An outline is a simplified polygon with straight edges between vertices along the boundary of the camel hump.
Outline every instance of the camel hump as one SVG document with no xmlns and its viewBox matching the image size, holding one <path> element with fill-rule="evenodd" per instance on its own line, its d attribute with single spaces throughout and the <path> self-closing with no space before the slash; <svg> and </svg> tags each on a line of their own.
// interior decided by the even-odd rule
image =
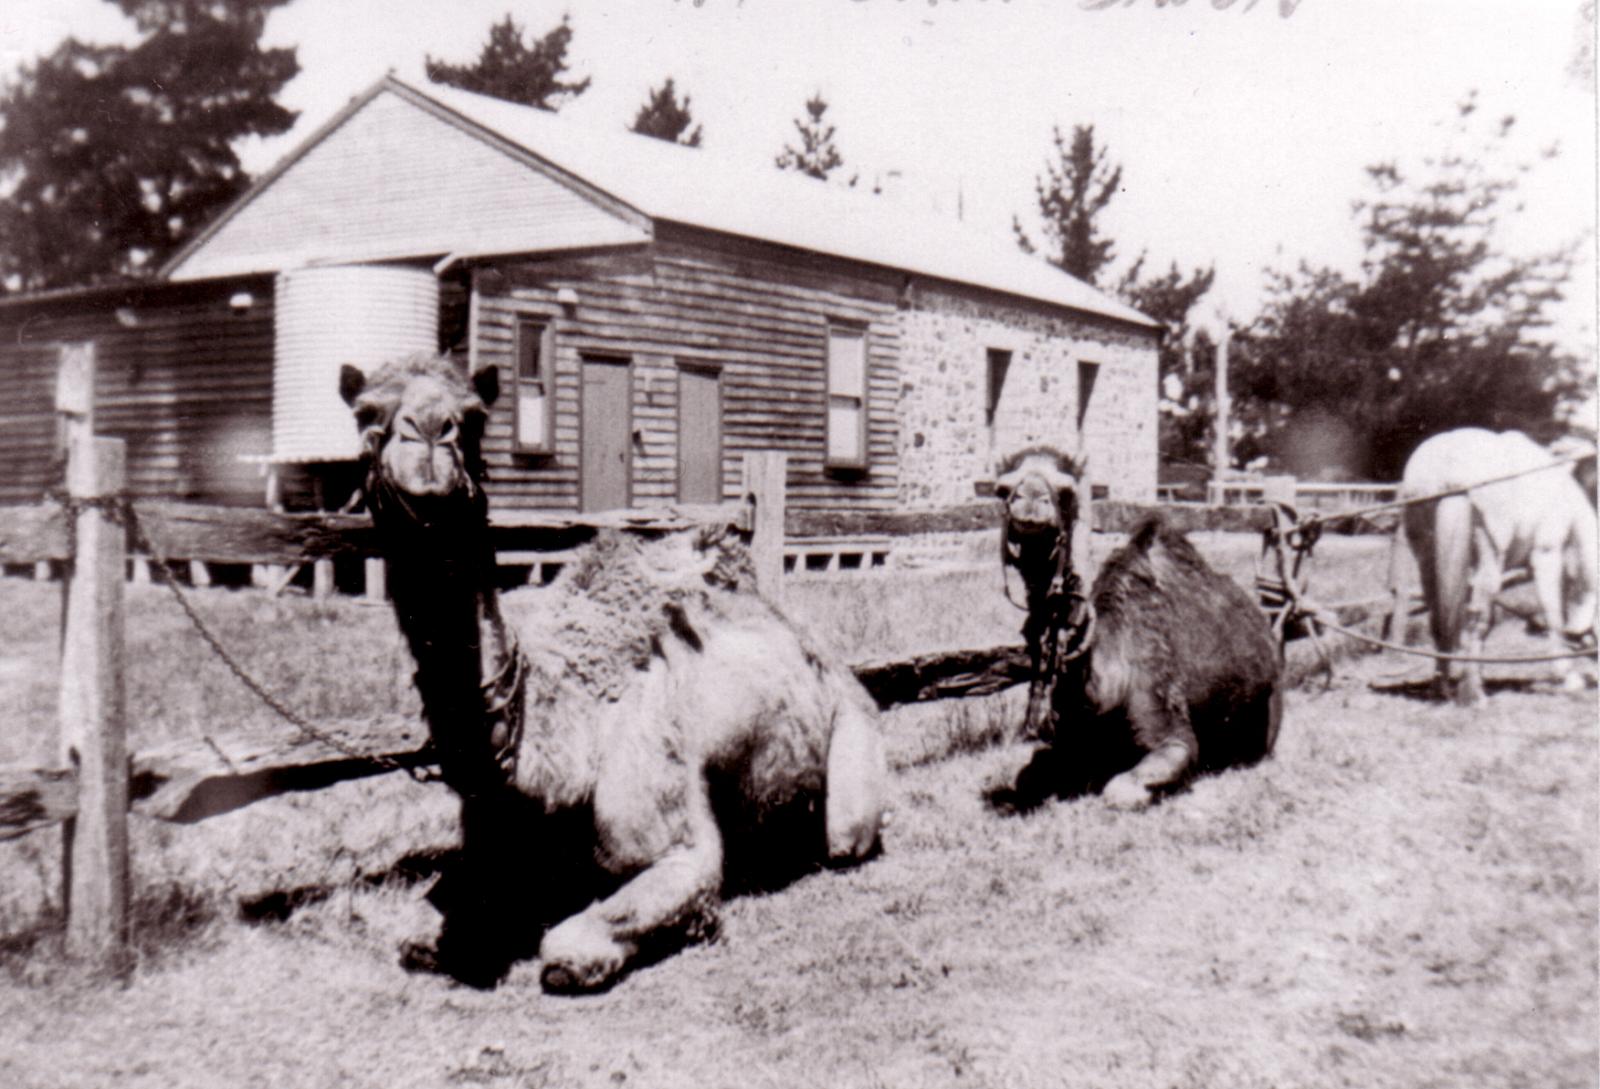
<svg viewBox="0 0 1600 1089">
<path fill-rule="evenodd" d="M 1130 553 L 1148 556 L 1158 550 L 1163 550 L 1180 559 L 1187 566 L 1207 567 L 1184 532 L 1175 526 L 1163 512 L 1157 511 L 1144 516 L 1134 527 L 1125 546 Z"/>
</svg>

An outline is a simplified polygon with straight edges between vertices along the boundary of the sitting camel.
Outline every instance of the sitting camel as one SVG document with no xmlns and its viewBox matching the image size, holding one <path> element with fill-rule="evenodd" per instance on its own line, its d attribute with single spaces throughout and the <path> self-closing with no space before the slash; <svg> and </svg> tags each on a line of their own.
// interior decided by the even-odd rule
<svg viewBox="0 0 1600 1089">
<path fill-rule="evenodd" d="M 591 990 L 609 985 L 629 963 L 714 927 L 728 846 L 844 863 L 865 859 L 878 845 L 887 774 L 872 703 L 849 672 L 823 658 L 753 587 L 748 552 L 729 532 L 686 532 L 649 542 L 602 532 L 548 589 L 524 591 L 526 616 L 497 596 L 479 440 L 499 386 L 492 366 L 468 378 L 446 357 L 418 356 L 384 365 L 369 377 L 349 365 L 340 373 L 341 394 L 354 410 L 367 465 L 366 498 L 389 569 L 389 592 L 417 666 L 415 677 L 443 778 L 462 797 L 463 869 L 435 888 L 446 922 L 436 945 L 411 947 L 407 962 L 484 986 L 500 979 L 515 954 L 487 947 L 495 921 L 527 936 L 553 921 L 539 946 L 542 984 L 555 991 Z M 551 915 L 505 919 L 516 886 L 556 909 Z M 786 829 L 788 840 L 762 834 Z"/>
<path fill-rule="evenodd" d="M 1264 614 L 1234 582 L 1210 569 L 1186 538 L 1157 515 L 1143 521 L 1104 565 L 1087 593 L 1079 574 L 1087 562 L 1088 513 L 1082 488 L 1083 462 L 1048 448 L 1030 448 L 1007 460 L 995 487 L 1003 502 L 1003 564 L 1019 573 L 1026 590 L 1028 617 L 1024 632 L 1036 673 L 1024 733 L 1043 744 L 1007 796 L 1014 804 L 1034 805 L 1049 795 L 1100 791 L 1108 804 L 1120 808 L 1141 808 L 1192 772 L 1257 762 L 1273 749 L 1281 713 L 1281 655 Z"/>
</svg>

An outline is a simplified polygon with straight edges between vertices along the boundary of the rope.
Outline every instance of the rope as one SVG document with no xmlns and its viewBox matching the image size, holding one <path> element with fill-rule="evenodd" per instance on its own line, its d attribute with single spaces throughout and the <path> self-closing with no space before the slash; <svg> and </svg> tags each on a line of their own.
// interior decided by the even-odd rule
<svg viewBox="0 0 1600 1089">
<path fill-rule="evenodd" d="M 251 675 L 203 620 L 170 572 L 168 559 L 139 524 L 132 501 L 126 494 L 82 499 L 52 492 L 52 498 L 63 506 L 69 527 L 74 524 L 77 511 L 86 508 L 101 509 L 116 524 L 124 525 L 129 531 L 134 547 L 149 554 L 160 572 L 160 578 L 199 635 L 241 684 L 267 707 L 294 727 L 305 737 L 324 744 L 347 757 L 389 770 L 403 770 L 416 782 L 439 781 L 437 774 L 402 763 L 384 755 L 364 753 L 321 730 L 272 695 L 261 682 Z M 202 740 L 219 756 L 230 771 L 237 772 L 237 768 L 209 735 L 201 734 Z M 69 530 L 69 554 L 76 556 L 75 532 Z"/>
<path fill-rule="evenodd" d="M 1313 614 L 1306 614 L 1306 619 L 1319 626 L 1373 646 L 1402 653 L 1443 661 L 1483 664 L 1533 664 L 1597 656 L 1597 648 L 1591 647 L 1556 654 L 1491 656 L 1454 654 L 1401 644 L 1365 634 L 1327 619 L 1326 614 L 1319 610 Z"/>
<path fill-rule="evenodd" d="M 1481 664 L 1534 664 L 1596 656 L 1596 648 L 1590 647 L 1557 654 L 1497 656 L 1455 654 L 1414 647 L 1367 635 L 1330 620 L 1325 609 L 1308 600 L 1299 570 L 1316 544 L 1324 524 L 1341 519 L 1362 517 L 1383 511 L 1408 507 L 1588 460 L 1597 456 L 1592 451 L 1560 458 L 1543 465 L 1493 477 L 1467 485 L 1327 515 L 1315 512 L 1299 517 L 1287 504 L 1274 504 L 1274 525 L 1263 532 L 1263 554 L 1269 547 L 1277 551 L 1278 579 L 1257 578 L 1257 589 L 1264 607 L 1275 614 L 1273 626 L 1281 644 L 1285 627 L 1292 620 L 1305 620 L 1331 681 L 1333 668 L 1319 629 L 1325 629 L 1379 648 L 1439 661 Z M 1291 548 L 1295 554 L 1291 565 L 1285 551 Z M 1293 519 L 1293 524 L 1284 528 L 1282 519 Z"/>
<path fill-rule="evenodd" d="M 1466 485 L 1449 488 L 1426 494 L 1324 515 L 1318 512 L 1312 512 L 1301 519 L 1298 528 L 1350 518 L 1358 518 L 1393 509 L 1399 509 L 1444 498 L 1452 495 L 1465 494 L 1476 489 L 1563 467 L 1597 457 L 1593 451 L 1564 457 L 1543 465 L 1489 478 Z"/>
</svg>

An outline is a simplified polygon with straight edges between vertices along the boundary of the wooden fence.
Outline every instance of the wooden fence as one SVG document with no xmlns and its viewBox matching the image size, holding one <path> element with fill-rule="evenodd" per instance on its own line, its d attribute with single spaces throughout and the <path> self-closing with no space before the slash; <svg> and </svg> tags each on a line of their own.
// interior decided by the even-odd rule
<svg viewBox="0 0 1600 1089">
<path fill-rule="evenodd" d="M 113 971 L 126 960 L 128 891 L 127 819 L 130 808 L 144 815 L 181 822 L 197 821 L 283 791 L 316 788 L 386 770 L 368 758 L 383 755 L 396 767 L 424 764 L 425 727 L 415 719 L 326 725 L 334 745 L 288 726 L 264 736 L 226 735 L 227 761 L 201 740 L 128 754 L 125 742 L 123 596 L 130 545 L 144 548 L 149 559 L 254 565 L 375 557 L 371 520 L 359 515 L 296 515 L 145 500 L 122 507 L 124 444 L 79 430 L 71 438 L 66 502 L 6 508 L 0 516 L 0 563 L 61 565 L 66 596 L 62 644 L 60 761 L 49 768 L 0 767 L 0 836 L 65 822 L 65 893 L 68 951 Z M 652 535 L 709 523 L 734 526 L 748 535 L 760 588 L 772 597 L 781 596 L 786 545 L 817 539 L 903 538 L 908 535 L 994 530 L 999 526 L 999 504 L 992 499 L 928 512 L 827 513 L 785 510 L 785 455 L 759 452 L 746 456 L 744 497 L 737 504 L 574 517 L 521 515 L 495 524 L 500 547 L 533 555 L 559 554 L 606 528 Z M 1029 664 L 1021 643 L 854 665 L 855 672 L 882 708 L 915 701 L 987 694 L 1027 680 Z M 1169 516 L 1184 530 L 1261 530 L 1271 519 L 1266 507 L 1180 507 L 1169 508 Z M 1094 506 L 1095 529 L 1125 531 L 1150 508 L 1103 501 Z M 1380 611 L 1376 601 L 1340 610 L 1344 623 L 1358 622 Z"/>
</svg>

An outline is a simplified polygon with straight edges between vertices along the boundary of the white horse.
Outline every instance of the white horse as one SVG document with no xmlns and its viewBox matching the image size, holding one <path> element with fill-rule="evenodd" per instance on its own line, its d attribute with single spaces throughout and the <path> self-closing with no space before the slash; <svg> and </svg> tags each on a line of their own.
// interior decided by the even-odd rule
<svg viewBox="0 0 1600 1089">
<path fill-rule="evenodd" d="M 1402 501 L 1458 488 L 1463 491 L 1405 507 L 1404 532 L 1418 565 L 1435 645 L 1441 653 L 1479 656 L 1492 621 L 1493 603 L 1507 569 L 1525 564 L 1530 569 L 1552 655 L 1567 651 L 1566 639 L 1581 640 L 1595 631 L 1597 554 L 1596 511 L 1567 463 L 1519 432 L 1465 428 L 1436 435 L 1423 442 L 1407 461 L 1399 493 Z M 1477 703 L 1483 699 L 1482 675 L 1476 663 L 1440 661 L 1436 682 L 1442 695 L 1454 690 L 1459 703 Z M 1568 660 L 1555 662 L 1555 672 L 1569 689 L 1582 687 L 1583 679 Z"/>
</svg>

